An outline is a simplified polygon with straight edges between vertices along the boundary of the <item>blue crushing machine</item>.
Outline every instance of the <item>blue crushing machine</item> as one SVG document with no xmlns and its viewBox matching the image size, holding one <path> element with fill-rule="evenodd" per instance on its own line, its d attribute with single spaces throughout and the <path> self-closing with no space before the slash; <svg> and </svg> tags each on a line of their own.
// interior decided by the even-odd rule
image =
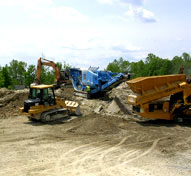
<svg viewBox="0 0 191 176">
<path fill-rule="evenodd" d="M 77 68 L 71 68 L 70 71 L 70 78 L 72 81 L 72 82 L 74 89 L 74 93 L 75 95 L 84 97 L 89 98 L 99 95 L 110 90 L 118 85 L 122 82 L 127 80 L 127 76 L 122 73 L 115 73 L 108 71 L 101 71 L 97 69 L 99 68 L 94 67 L 90 67 L 90 68 L 86 70 L 82 70 Z"/>
</svg>

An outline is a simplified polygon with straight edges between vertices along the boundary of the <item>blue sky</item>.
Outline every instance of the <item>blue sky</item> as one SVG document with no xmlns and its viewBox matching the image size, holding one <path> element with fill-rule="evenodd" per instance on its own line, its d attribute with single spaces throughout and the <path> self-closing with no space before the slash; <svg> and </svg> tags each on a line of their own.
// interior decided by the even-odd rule
<svg viewBox="0 0 191 176">
<path fill-rule="evenodd" d="M 190 53 L 191 44 L 191 1 L 187 0 L 176 1 L 174 0 L 157 0 L 159 1 L 148 0 L 57 0 L 0 0 L 0 58 L 2 66 L 9 63 L 13 59 L 15 59 L 36 65 L 37 59 L 43 55 L 48 59 L 58 62 L 65 62 L 76 67 L 82 67 L 97 66 L 104 68 L 115 59 L 121 57 L 130 61 L 137 61 L 146 57 L 148 53 L 153 53 L 161 57 L 172 59 L 173 56 L 180 55 L 184 52 Z"/>
</svg>

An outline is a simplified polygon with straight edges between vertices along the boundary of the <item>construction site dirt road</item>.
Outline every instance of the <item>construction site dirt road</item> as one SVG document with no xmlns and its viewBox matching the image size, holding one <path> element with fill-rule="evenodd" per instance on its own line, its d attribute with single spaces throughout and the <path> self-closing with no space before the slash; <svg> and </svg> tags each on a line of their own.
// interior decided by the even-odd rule
<svg viewBox="0 0 191 176">
<path fill-rule="evenodd" d="M 124 115 L 117 107 L 111 98 L 112 95 L 116 95 L 121 96 L 125 103 L 126 99 L 124 95 L 120 95 L 121 92 L 127 94 L 121 87 L 113 90 L 110 94 L 108 100 L 97 100 L 75 99 L 81 103 L 82 116 L 74 119 L 61 122 L 48 123 L 32 122 L 28 120 L 25 116 L 20 116 L 18 112 L 18 107 L 22 105 L 23 101 L 27 95 L 24 91 L 19 93 L 11 92 L 6 90 L 0 91 L 1 98 L 0 99 L 1 106 L 0 111 L 0 175 L 5 176 L 37 176 L 64 176 L 117 176 L 162 176 L 166 175 L 171 176 L 186 176 L 191 175 L 191 122 L 180 124 L 176 124 L 170 121 L 158 120 L 147 120 L 135 118 L 133 115 Z M 69 92 L 65 91 L 65 95 L 72 99 Z"/>
<path fill-rule="evenodd" d="M 138 122 L 130 120 L 126 120 L 107 116 L 107 117 L 92 114 L 91 116 L 78 118 L 70 121 L 59 123 L 44 124 L 35 122 L 29 122 L 27 118 L 23 116 L 19 116 L 0 120 L 0 175 L 10 176 L 15 175 L 19 176 L 24 175 L 31 176 L 35 175 L 45 176 L 60 175 L 73 176 L 77 175 L 108 176 L 123 176 L 145 176 L 149 175 L 154 176 L 162 176 L 166 175 L 171 176 L 186 176 L 191 174 L 191 136 L 190 138 L 191 128 L 188 126 L 181 126 L 170 123 L 164 123 L 164 121 L 154 121 Z"/>
</svg>

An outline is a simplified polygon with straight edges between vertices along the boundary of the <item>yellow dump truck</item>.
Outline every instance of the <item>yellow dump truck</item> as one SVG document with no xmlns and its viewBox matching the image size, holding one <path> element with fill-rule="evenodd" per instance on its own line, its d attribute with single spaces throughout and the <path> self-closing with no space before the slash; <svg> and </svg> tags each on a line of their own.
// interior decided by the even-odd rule
<svg viewBox="0 0 191 176">
<path fill-rule="evenodd" d="M 160 76 L 142 77 L 133 79 L 126 82 L 130 88 L 135 94 L 129 95 L 128 98 L 128 102 L 133 105 L 133 111 L 139 115 L 146 118 L 162 119 L 171 120 L 175 120 L 182 121 L 183 118 L 191 118 L 191 85 L 187 82 L 185 74 L 178 74 L 176 75 L 168 75 Z"/>
</svg>

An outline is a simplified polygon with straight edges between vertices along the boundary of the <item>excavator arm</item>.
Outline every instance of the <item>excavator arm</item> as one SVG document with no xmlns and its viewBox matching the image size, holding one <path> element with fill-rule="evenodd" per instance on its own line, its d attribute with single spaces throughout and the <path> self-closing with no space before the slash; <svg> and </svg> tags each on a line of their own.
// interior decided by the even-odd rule
<svg viewBox="0 0 191 176">
<path fill-rule="evenodd" d="M 59 84 L 60 78 L 60 73 L 59 69 L 56 64 L 52 61 L 46 59 L 40 58 L 38 60 L 36 74 L 35 82 L 36 84 L 40 84 L 40 76 L 42 68 L 43 65 L 52 67 L 55 71 L 55 78 L 54 82 L 55 84 Z"/>
</svg>

